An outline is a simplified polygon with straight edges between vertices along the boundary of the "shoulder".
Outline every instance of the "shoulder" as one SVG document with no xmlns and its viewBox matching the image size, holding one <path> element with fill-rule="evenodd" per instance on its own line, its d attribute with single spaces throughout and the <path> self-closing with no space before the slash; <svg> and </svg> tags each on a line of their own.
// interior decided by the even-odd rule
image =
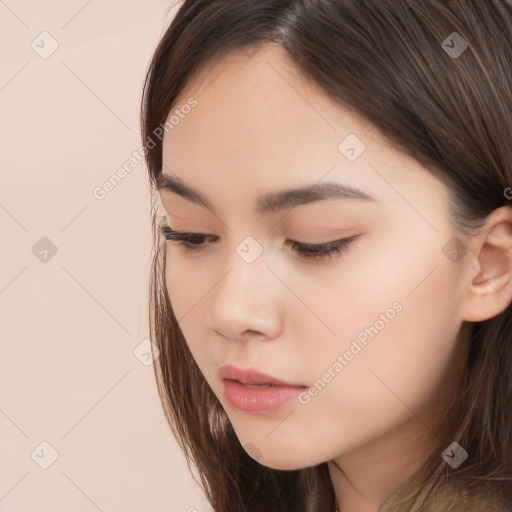
<svg viewBox="0 0 512 512">
<path fill-rule="evenodd" d="M 512 512 L 512 480 L 455 479 L 450 478 L 435 485 L 431 482 L 423 486 L 419 486 L 419 475 L 415 475 L 392 494 L 379 509 L 379 512 L 421 512 Z"/>
<path fill-rule="evenodd" d="M 433 512 L 438 510 L 442 510 L 446 512 L 512 512 L 512 480 L 471 480 L 465 479 L 453 482 L 449 485 L 443 486 L 439 492 L 434 492 L 417 511 L 420 512 Z"/>
<path fill-rule="evenodd" d="M 472 511 L 474 507 L 470 503 L 478 504 L 480 508 L 475 508 L 475 512 L 479 510 L 493 512 L 508 512 L 512 511 L 512 480 L 480 480 L 474 485 L 467 483 L 460 483 L 458 489 L 458 496 L 467 503 L 467 511 Z"/>
</svg>

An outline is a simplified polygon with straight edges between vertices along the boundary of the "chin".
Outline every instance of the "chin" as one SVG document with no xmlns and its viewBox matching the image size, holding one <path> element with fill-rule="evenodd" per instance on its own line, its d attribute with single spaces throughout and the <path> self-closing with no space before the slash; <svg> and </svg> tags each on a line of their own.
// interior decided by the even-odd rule
<svg viewBox="0 0 512 512">
<path fill-rule="evenodd" d="M 272 447 L 267 449 L 269 453 L 265 453 L 261 451 L 256 452 L 252 445 L 248 443 L 244 447 L 249 456 L 250 456 L 258 463 L 269 468 L 277 470 L 285 470 L 289 471 L 302 469 L 308 467 L 314 466 L 323 462 L 323 461 L 312 460 L 311 453 L 301 453 L 295 449 L 277 451 Z"/>
</svg>

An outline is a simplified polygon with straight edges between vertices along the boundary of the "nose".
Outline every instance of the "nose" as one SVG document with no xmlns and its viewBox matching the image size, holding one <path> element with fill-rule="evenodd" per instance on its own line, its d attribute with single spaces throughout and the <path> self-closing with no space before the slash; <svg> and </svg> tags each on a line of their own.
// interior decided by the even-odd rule
<svg viewBox="0 0 512 512">
<path fill-rule="evenodd" d="M 282 323 L 281 317 L 282 307 L 281 297 L 283 292 L 282 285 L 273 273 L 269 270 L 264 253 L 254 262 L 248 263 L 236 253 L 229 261 L 230 265 L 227 271 L 212 290 L 210 298 L 211 304 L 207 313 L 207 326 L 229 340 L 244 340 L 256 337 L 263 339 L 270 339 L 279 336 Z"/>
</svg>

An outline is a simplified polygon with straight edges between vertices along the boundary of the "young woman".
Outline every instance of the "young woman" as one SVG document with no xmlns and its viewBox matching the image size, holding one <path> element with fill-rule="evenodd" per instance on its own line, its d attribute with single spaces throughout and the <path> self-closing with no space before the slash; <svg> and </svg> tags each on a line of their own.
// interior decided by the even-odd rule
<svg viewBox="0 0 512 512">
<path fill-rule="evenodd" d="M 387 512 L 512 511 L 512 4 L 505 0 L 185 0 L 157 48 L 148 69 L 142 107 L 142 133 L 153 194 L 154 249 L 151 276 L 151 336 L 160 351 L 154 365 L 159 392 L 168 421 L 215 512 Z"/>
</svg>

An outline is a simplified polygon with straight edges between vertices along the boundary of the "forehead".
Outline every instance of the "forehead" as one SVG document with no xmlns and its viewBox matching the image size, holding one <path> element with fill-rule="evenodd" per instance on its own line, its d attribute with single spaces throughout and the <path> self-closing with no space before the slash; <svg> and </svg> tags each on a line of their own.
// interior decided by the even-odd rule
<svg viewBox="0 0 512 512">
<path fill-rule="evenodd" d="M 397 187 L 414 176 L 414 181 L 429 180 L 432 187 L 434 178 L 414 159 L 395 149 L 372 124 L 357 114 L 350 107 L 337 104 L 317 85 L 304 78 L 283 50 L 275 44 L 251 53 L 236 52 L 210 62 L 192 78 L 176 100 L 169 115 L 173 115 L 193 97 L 197 103 L 194 107 L 181 112 L 178 123 L 163 137 L 163 151 L 164 172 L 174 174 L 197 189 L 211 192 L 211 197 L 223 197 L 228 202 L 245 194 L 248 201 L 250 192 L 289 188 L 292 182 L 297 185 L 318 182 L 326 177 L 366 191 L 370 194 L 385 200 L 397 195 L 392 186 L 386 185 L 379 170 Z M 349 160 L 342 150 L 344 141 L 350 136 L 364 149 L 356 160 Z"/>
<path fill-rule="evenodd" d="M 274 141 L 276 145 L 289 141 L 294 142 L 302 135 L 303 140 L 322 138 L 336 134 L 335 142 L 339 136 L 336 132 L 351 129 L 360 133 L 372 131 L 373 125 L 354 113 L 349 113 L 350 106 L 343 108 L 332 100 L 318 85 L 303 76 L 280 45 L 271 44 L 250 52 L 237 51 L 210 61 L 191 78 L 173 105 L 170 116 L 193 96 L 199 103 L 187 117 L 190 121 L 181 120 L 167 137 L 176 141 L 189 135 L 187 128 L 194 129 L 203 129 L 202 138 L 209 139 L 214 136 L 218 143 L 223 143 L 221 136 L 230 132 L 249 137 L 247 147 L 263 140 L 268 144 Z"/>
<path fill-rule="evenodd" d="M 250 54 L 235 52 L 211 62 L 192 78 L 174 103 L 169 117 L 192 97 L 196 99 L 197 105 L 186 115 L 182 115 L 178 123 L 164 137 L 164 160 L 168 165 L 190 169 L 188 164 L 222 158 L 227 163 L 245 161 L 244 169 L 266 162 L 273 171 L 301 158 L 314 147 L 325 149 L 329 147 L 336 154 L 341 132 L 356 129 L 352 119 L 348 119 L 328 97 L 301 76 L 283 50 L 273 45 Z"/>
</svg>

